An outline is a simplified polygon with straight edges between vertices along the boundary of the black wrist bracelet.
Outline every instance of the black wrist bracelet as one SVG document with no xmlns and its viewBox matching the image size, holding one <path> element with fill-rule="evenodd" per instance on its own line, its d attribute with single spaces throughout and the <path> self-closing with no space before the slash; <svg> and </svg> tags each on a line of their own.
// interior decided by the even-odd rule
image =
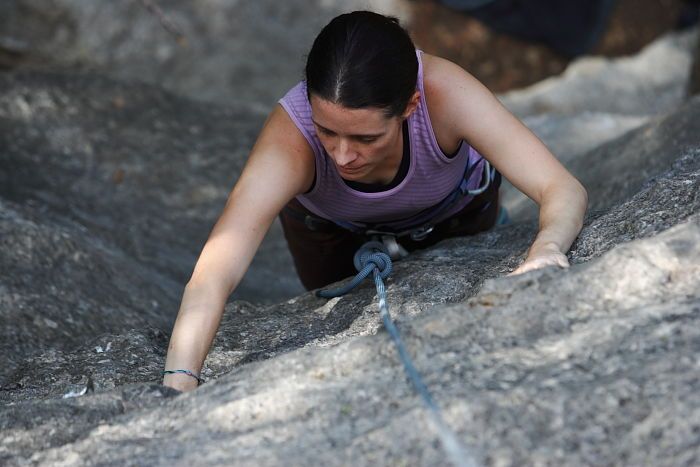
<svg viewBox="0 0 700 467">
<path fill-rule="evenodd" d="M 195 374 L 191 371 L 186 369 L 180 369 L 176 370 L 165 370 L 161 373 L 166 374 L 175 374 L 180 373 L 185 374 L 194 378 L 197 380 L 198 384 L 202 384 L 205 382 L 204 379 Z"/>
</svg>

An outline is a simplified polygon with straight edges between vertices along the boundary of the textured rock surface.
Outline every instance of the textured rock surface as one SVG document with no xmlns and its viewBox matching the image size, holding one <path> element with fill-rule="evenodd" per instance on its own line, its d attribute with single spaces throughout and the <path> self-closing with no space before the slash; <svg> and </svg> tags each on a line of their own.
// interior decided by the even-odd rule
<svg viewBox="0 0 700 467">
<path fill-rule="evenodd" d="M 658 138 L 658 131 L 653 131 L 655 138 L 649 137 L 636 146 L 628 146 L 625 134 L 654 119 L 662 119 L 663 115 L 683 104 L 692 60 L 694 42 L 699 38 L 697 29 L 681 33 L 670 34 L 655 41 L 634 57 L 608 59 L 600 57 L 586 57 L 573 62 L 563 75 L 551 78 L 527 89 L 510 92 L 500 96 L 503 103 L 522 120 L 548 147 L 568 169 L 581 179 L 594 196 L 605 198 L 619 189 L 611 189 L 607 183 L 611 175 L 600 173 L 604 170 L 620 170 L 619 179 L 630 177 L 629 183 L 640 185 L 650 174 L 647 167 L 656 165 L 656 151 L 660 149 L 664 156 L 659 158 L 659 163 L 666 163 L 676 157 L 679 144 L 671 140 L 671 148 L 659 148 L 659 142 L 668 140 Z M 536 205 L 506 181 L 503 186 L 502 200 L 514 220 L 523 220 L 537 218 Z M 683 129 L 682 125 L 660 126 L 668 132 L 682 131 L 684 143 L 697 138 L 692 132 Z M 606 146 L 600 151 L 588 152 L 615 138 L 621 138 L 618 146 Z M 608 167 L 590 163 L 591 157 L 611 159 Z M 642 170 L 638 173 L 626 170 L 630 163 L 641 163 Z M 616 151 L 627 151 L 626 156 L 618 157 Z M 597 173 L 588 169 L 593 166 L 599 167 Z M 622 190 L 629 195 L 631 190 Z"/>
<path fill-rule="evenodd" d="M 178 298 L 173 292 L 178 286 L 154 271 L 143 267 L 136 261 L 87 232 L 84 227 L 31 205 L 21 206 L 0 199 L 0 271 L 0 352 L 3 356 L 3 364 L 0 368 L 0 384 L 19 362 L 31 354 L 48 350 L 65 350 L 84 343 L 86 338 L 108 332 L 122 332 L 131 328 L 142 328 L 149 325 L 170 331 L 171 319 L 163 307 L 174 307 Z"/>
<path fill-rule="evenodd" d="M 328 301 L 298 293 L 278 230 L 273 232 L 241 293 L 248 301 L 230 301 L 203 373 L 210 381 L 192 393 L 181 394 L 158 385 L 166 349 L 168 327 L 194 259 L 226 198 L 263 118 L 249 105 L 227 108 L 193 103 L 151 86 L 110 80 L 89 74 L 21 73 L 0 76 L 0 350 L 6 360 L 0 380 L 0 465 L 443 465 L 447 460 L 422 404 L 408 384 L 392 343 L 380 327 L 374 288 L 368 283 L 346 296 Z M 592 208 L 570 254 L 570 270 L 547 269 L 515 277 L 502 277 L 517 265 L 537 228 L 534 220 L 503 226 L 475 237 L 448 240 L 397 263 L 388 284 L 389 304 L 411 355 L 453 428 L 481 465 L 694 465 L 700 462 L 700 394 L 697 381 L 700 341 L 700 97 L 662 117 L 632 113 L 607 127 L 611 132 L 561 146 L 572 156 L 566 161 L 589 188 Z M 578 113 L 591 127 L 605 130 L 604 114 Z M 658 93 L 658 108 L 666 110 L 675 81 Z M 581 131 L 572 120 L 561 122 L 556 137 Z M 645 125 L 597 148 L 599 142 L 645 121 Z M 250 302 L 266 294 L 269 304 Z"/>
<path fill-rule="evenodd" d="M 551 462 L 560 465 L 641 464 L 690 465 L 700 457 L 698 427 L 697 353 L 700 349 L 700 287 L 700 147 L 684 152 L 670 168 L 649 181 L 627 201 L 591 216 L 571 252 L 572 268 L 566 272 L 550 269 L 512 278 L 495 278 L 514 266 L 534 226 L 526 224 L 506 226 L 473 238 L 452 239 L 398 263 L 388 287 L 389 301 L 411 353 L 450 422 L 480 462 L 486 465 L 515 465 Z M 172 462 L 224 465 L 275 465 L 283 462 L 339 464 L 403 463 L 429 465 L 446 461 L 420 403 L 404 379 L 390 340 L 379 329 L 372 288 L 365 286 L 345 297 L 326 302 L 307 294 L 281 304 L 263 307 L 238 302 L 230 304 L 209 361 L 207 374 L 218 377 L 195 392 L 158 403 L 133 411 L 121 411 L 123 383 L 158 380 L 157 334 L 127 340 L 108 336 L 70 354 L 49 354 L 30 360 L 4 390 L 7 405 L 2 418 L 6 434 L 0 453 L 9 464 L 101 463 L 162 465 Z M 28 400 L 84 391 L 88 386 L 115 390 L 82 396 L 91 409 L 76 410 L 74 400 Z M 68 422 L 65 412 L 71 413 L 70 424 L 89 429 L 50 430 Z M 123 362 L 128 351 L 135 353 L 128 365 Z"/>
<path fill-rule="evenodd" d="M 582 182 L 589 192 L 589 209 L 594 211 L 609 207 L 624 201 L 636 192 L 650 178 L 665 171 L 681 156 L 691 148 L 700 147 L 700 98 L 696 97 L 677 111 L 667 116 L 655 119 L 647 125 L 629 132 L 609 143 L 564 162 L 568 169 Z M 531 219 L 537 216 L 537 205 L 520 193 L 511 191 L 506 194 L 507 206 L 514 219 Z"/>
<path fill-rule="evenodd" d="M 2 248 L 0 286 L 0 349 L 9 362 L 0 369 L 0 382 L 23 356 L 49 349 L 65 349 L 103 333 L 117 333 L 149 325 L 170 332 L 181 294 L 203 243 L 226 200 L 263 120 L 248 108 L 222 108 L 194 103 L 148 85 L 121 83 L 91 75 L 20 73 L 0 75 L 0 244 Z M 279 226 L 276 222 L 235 296 L 273 302 L 304 291 L 296 276 Z"/>
<path fill-rule="evenodd" d="M 50 66 L 61 68 L 96 70 L 121 79 L 146 81 L 194 98 L 237 105 L 254 103 L 263 113 L 291 87 L 290 83 L 302 75 L 303 65 L 301 59 L 308 51 L 317 32 L 332 18 L 341 12 L 369 7 L 403 17 L 408 7 L 404 0 L 288 0 L 284 2 L 268 1 L 207 1 L 171 0 L 157 3 L 167 18 L 183 34 L 179 41 L 161 25 L 157 16 L 148 12 L 139 1 L 97 2 L 86 0 L 4 0 L 0 16 L 0 46 L 15 53 L 22 67 Z"/>
<path fill-rule="evenodd" d="M 480 462 L 490 465 L 554 463 L 561 465 L 625 464 L 688 465 L 697 462 L 700 425 L 696 423 L 700 401 L 696 380 L 700 306 L 697 284 L 700 277 L 700 220 L 696 214 L 690 221 L 655 237 L 613 249 L 599 259 L 573 268 L 567 273 L 550 270 L 488 282 L 477 296 L 463 303 L 433 308 L 418 319 L 403 321 L 401 329 L 407 345 L 451 423 Z M 46 426 L 60 421 L 73 402 L 56 403 L 42 424 L 19 421 L 46 408 L 46 401 L 5 408 L 17 418 L 6 427 L 2 449 L 16 461 L 25 458 L 38 465 L 107 463 L 163 465 L 173 461 L 214 465 L 276 465 L 282 462 L 367 465 L 381 463 L 436 464 L 446 462 L 418 399 L 409 390 L 387 335 L 350 339 L 329 349 L 305 349 L 242 367 L 191 393 L 143 410 L 119 414 L 68 445 L 59 446 L 66 435 L 57 431 L 32 444 L 28 432 L 50 433 Z M 95 426 L 114 409 L 110 404 L 98 412 L 76 410 L 70 423 Z M 114 394 L 83 397 L 95 406 L 121 397 Z"/>
<path fill-rule="evenodd" d="M 45 449 L 70 443 L 83 437 L 93 430 L 102 428 L 101 422 L 108 422 L 113 418 L 128 412 L 141 410 L 162 403 L 165 398 L 176 396 L 179 392 L 159 384 L 135 384 L 125 385 L 114 391 L 83 397 L 74 396 L 69 398 L 38 401 L 5 406 L 0 413 L 0 430 L 3 434 L 2 448 L 0 446 L 0 460 L 7 461 L 7 453 L 14 451 L 39 452 Z M 25 432 L 31 432 L 34 436 L 24 436 Z"/>
<path fill-rule="evenodd" d="M 26 401 L 30 399 L 50 399 L 66 397 L 72 397 L 90 392 L 104 392 L 131 383 L 159 380 L 163 367 L 167 345 L 167 334 L 154 328 L 143 326 L 138 330 L 134 329 L 120 334 L 104 334 L 94 339 L 84 339 L 79 346 L 66 351 L 54 349 L 31 358 L 25 358 L 22 364 L 12 375 L 11 380 L 3 385 L 0 394 L 0 402 L 7 403 Z"/>
<path fill-rule="evenodd" d="M 194 103 L 147 85 L 121 83 L 92 75 L 38 74 L 17 74 L 0 75 L 0 129 L 0 144 L 4 149 L 0 155 L 0 195 L 19 203 L 33 201 L 54 212 L 69 217 L 120 248 L 130 256 L 184 284 L 200 249 L 236 180 L 263 120 L 246 108 L 226 108 Z M 283 245 L 275 245 L 274 241 L 263 247 L 261 259 L 273 259 L 281 272 L 291 270 L 291 261 Z M 247 298 L 246 287 L 257 288 L 256 296 L 263 296 L 257 283 L 273 280 L 268 268 L 257 273 L 255 266 L 251 273 L 258 278 L 242 286 L 242 298 Z M 289 296 L 302 290 L 297 281 L 281 279 L 278 294 Z"/>
<path fill-rule="evenodd" d="M 697 33 L 697 29 L 687 32 L 667 35 L 649 45 L 637 55 L 625 58 L 610 59 L 599 57 L 584 58 L 572 63 L 562 75 L 545 80 L 527 89 L 509 92 L 502 96 L 503 103 L 521 118 L 542 113 L 577 114 L 583 111 L 629 115 L 656 115 L 673 109 L 684 99 Z"/>
</svg>

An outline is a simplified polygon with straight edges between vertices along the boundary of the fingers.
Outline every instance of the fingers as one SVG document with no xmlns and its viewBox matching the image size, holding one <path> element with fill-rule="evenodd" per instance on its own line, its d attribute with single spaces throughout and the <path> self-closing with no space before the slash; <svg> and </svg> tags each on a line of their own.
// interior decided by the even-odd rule
<svg viewBox="0 0 700 467">
<path fill-rule="evenodd" d="M 557 258 L 557 265 L 563 268 L 569 268 L 570 266 L 570 264 L 566 256 L 563 255 Z"/>
<path fill-rule="evenodd" d="M 557 266 L 563 268 L 568 268 L 570 265 L 565 255 L 560 254 L 558 255 L 548 255 L 527 260 L 523 263 L 520 266 L 506 276 L 512 276 L 522 274 L 526 272 L 550 266 Z"/>
</svg>

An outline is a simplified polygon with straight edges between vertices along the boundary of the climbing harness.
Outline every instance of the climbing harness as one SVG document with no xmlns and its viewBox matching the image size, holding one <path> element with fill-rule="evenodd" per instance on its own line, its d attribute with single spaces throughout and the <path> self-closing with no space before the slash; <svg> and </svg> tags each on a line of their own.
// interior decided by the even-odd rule
<svg viewBox="0 0 700 467">
<path fill-rule="evenodd" d="M 335 289 L 317 291 L 317 296 L 324 298 L 334 298 L 345 294 L 361 283 L 372 272 L 379 301 L 380 316 L 385 327 L 395 344 L 405 371 L 416 390 L 422 398 L 436 427 L 443 446 L 453 464 L 458 467 L 474 467 L 476 464 L 442 416 L 440 408 L 434 400 L 421 378 L 401 340 L 398 330 L 392 321 L 386 301 L 386 291 L 383 280 L 387 278 L 393 269 L 392 262 L 384 243 L 374 240 L 364 244 L 354 255 L 353 261 L 358 273 L 354 279 L 346 285 Z"/>
</svg>

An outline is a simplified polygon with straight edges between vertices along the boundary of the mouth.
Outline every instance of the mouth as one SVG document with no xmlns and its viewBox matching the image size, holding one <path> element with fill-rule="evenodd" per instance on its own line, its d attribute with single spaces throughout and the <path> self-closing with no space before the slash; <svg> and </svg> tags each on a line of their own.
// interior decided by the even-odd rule
<svg viewBox="0 0 700 467">
<path fill-rule="evenodd" d="M 361 170 L 365 166 L 347 167 L 342 167 L 338 166 L 338 170 L 341 172 L 346 173 L 355 173 Z"/>
</svg>

